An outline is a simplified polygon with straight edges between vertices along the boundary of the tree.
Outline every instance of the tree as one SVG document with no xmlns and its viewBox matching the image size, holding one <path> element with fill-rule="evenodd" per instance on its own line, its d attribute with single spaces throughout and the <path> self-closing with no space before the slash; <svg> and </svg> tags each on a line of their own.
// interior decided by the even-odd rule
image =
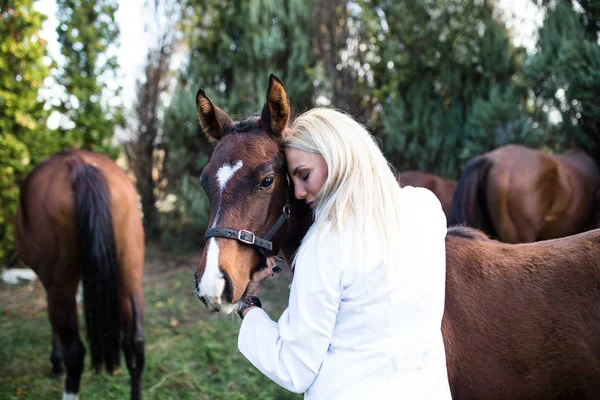
<svg viewBox="0 0 600 400">
<path fill-rule="evenodd" d="M 450 0 L 435 2 L 420 0 L 414 2 L 380 1 L 375 4 L 381 27 L 376 36 L 381 61 L 374 68 L 376 94 L 382 109 L 377 121 L 386 153 L 394 165 L 401 169 L 409 168 L 427 171 L 450 177 L 457 177 L 462 164 L 472 156 L 509 142 L 537 141 L 538 137 L 526 107 L 526 88 L 519 84 L 518 75 L 524 53 L 523 49 L 513 47 L 504 24 L 495 17 L 493 6 L 486 1 Z"/>
<path fill-rule="evenodd" d="M 318 62 L 315 76 L 316 90 L 320 95 L 318 99 L 350 114 L 364 124 L 370 124 L 375 104 L 373 78 L 371 64 L 376 64 L 377 60 L 373 45 L 377 31 L 376 27 L 378 18 L 371 6 L 370 1 L 362 5 L 357 2 L 348 0 L 317 0 L 313 8 L 315 26 L 312 38 L 314 53 Z"/>
<path fill-rule="evenodd" d="M 136 176 L 136 184 L 141 200 L 145 233 L 147 238 L 156 239 L 160 234 L 158 213 L 156 205 L 158 186 L 164 181 L 162 164 L 166 148 L 162 144 L 162 138 L 160 133 L 161 123 L 159 116 L 161 101 L 161 97 L 168 89 L 171 76 L 171 59 L 179 40 L 178 24 L 180 20 L 181 12 L 178 1 L 174 0 L 157 1 L 146 4 L 150 20 L 146 28 L 146 32 L 152 34 L 154 45 L 148 50 L 143 77 L 137 81 L 137 98 L 134 105 L 136 131 L 133 138 L 125 144 L 124 148 L 128 163 Z M 157 152 L 162 149 L 163 153 Z"/>
<path fill-rule="evenodd" d="M 552 4 L 542 3 L 547 5 L 547 12 L 543 25 L 540 29 L 536 52 L 528 60 L 525 71 L 525 75 L 535 95 L 538 106 L 543 107 L 550 113 L 558 116 L 556 124 L 552 127 L 554 136 L 559 144 L 565 146 L 576 145 L 582 147 L 600 163 L 600 47 L 598 41 L 600 11 L 596 2 L 579 1 L 574 3 L 558 0 Z M 579 5 L 576 12 L 573 4 Z"/>
<path fill-rule="evenodd" d="M 114 48 L 118 45 L 119 29 L 114 17 L 118 7 L 117 0 L 57 0 L 58 40 L 61 45 L 61 52 L 64 57 L 58 77 L 58 83 L 64 87 L 65 92 L 59 110 L 71 120 L 71 126 L 62 128 L 66 143 L 78 148 L 88 149 L 109 154 L 115 159 L 118 151 L 110 142 L 116 126 L 124 123 L 121 105 L 113 103 L 120 93 L 120 88 L 114 83 L 118 66 Z"/>
<path fill-rule="evenodd" d="M 50 72 L 50 65 L 43 62 L 46 55 L 46 42 L 38 35 L 45 17 L 33 9 L 33 0 L 15 0 L 9 3 L 3 2 L 0 8 L 0 210 L 0 260 L 4 260 L 14 247 L 12 220 L 16 214 L 19 195 L 19 184 L 34 165 L 59 148 L 52 131 L 48 130 L 45 123 L 50 111 L 44 109 L 44 104 L 38 100 L 38 92 Z"/>
<path fill-rule="evenodd" d="M 583 25 L 584 29 L 584 33 L 588 40 L 597 40 L 600 29 L 600 3 L 593 0 L 572 0 L 568 1 L 562 0 L 533 0 L 533 2 L 540 6 L 544 7 L 548 11 L 556 10 L 556 6 L 560 7 L 567 6 L 563 10 L 569 9 L 576 12 L 575 14 Z"/>
</svg>

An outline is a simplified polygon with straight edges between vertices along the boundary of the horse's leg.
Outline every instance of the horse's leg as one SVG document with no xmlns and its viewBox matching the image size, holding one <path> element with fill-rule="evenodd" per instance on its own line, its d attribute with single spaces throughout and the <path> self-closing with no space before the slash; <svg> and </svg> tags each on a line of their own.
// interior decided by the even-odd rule
<svg viewBox="0 0 600 400">
<path fill-rule="evenodd" d="M 65 286 L 55 286 L 51 288 L 48 294 L 48 305 L 50 320 L 54 331 L 62 343 L 64 351 L 63 356 L 67 373 L 63 400 L 78 400 L 79 394 L 80 380 L 84 365 L 85 348 L 80 338 L 78 330 L 78 319 L 75 298 L 75 293 L 76 287 L 70 288 L 68 284 Z"/>
<path fill-rule="evenodd" d="M 64 372 L 63 367 L 63 358 L 64 350 L 61 342 L 55 330 L 56 329 L 52 329 L 52 348 L 51 355 L 50 359 L 52 364 L 52 371 L 51 376 L 60 376 Z"/>
<path fill-rule="evenodd" d="M 144 352 L 145 339 L 142 324 L 143 305 L 139 298 L 135 295 L 122 298 L 123 322 L 124 335 L 123 346 L 127 367 L 130 374 L 131 384 L 131 400 L 137 400 L 141 399 L 141 378 L 144 366 L 145 357 Z M 138 291 L 141 293 L 141 286 Z"/>
</svg>

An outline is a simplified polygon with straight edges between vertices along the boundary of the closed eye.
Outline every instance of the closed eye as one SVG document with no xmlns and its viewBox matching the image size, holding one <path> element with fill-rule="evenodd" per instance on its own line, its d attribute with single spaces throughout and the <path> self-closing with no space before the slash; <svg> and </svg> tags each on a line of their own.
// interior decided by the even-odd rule
<svg viewBox="0 0 600 400">
<path fill-rule="evenodd" d="M 309 178 L 310 174 L 311 173 L 307 173 L 302 175 L 301 176 L 302 181 L 305 181 Z"/>
</svg>

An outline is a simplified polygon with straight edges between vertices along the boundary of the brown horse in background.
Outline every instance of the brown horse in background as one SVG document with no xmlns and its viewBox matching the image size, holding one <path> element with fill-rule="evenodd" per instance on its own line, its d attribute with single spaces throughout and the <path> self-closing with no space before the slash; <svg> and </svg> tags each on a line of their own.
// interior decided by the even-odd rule
<svg viewBox="0 0 600 400">
<path fill-rule="evenodd" d="M 63 151 L 44 161 L 33 169 L 21 186 L 20 199 L 15 227 L 17 251 L 21 259 L 36 272 L 46 291 L 49 317 L 53 332 L 51 360 L 54 374 L 61 374 L 63 361 L 67 371 L 64 399 L 77 399 L 86 350 L 79 336 L 76 296 L 79 281 L 83 280 L 84 311 L 93 367 L 98 371 L 103 367 L 111 372 L 120 365 L 120 349 L 122 345 L 131 379 L 131 399 L 141 399 L 141 377 L 144 364 L 144 335 L 142 325 L 144 306 L 142 286 L 144 254 L 144 237 L 136 190 L 124 172 L 107 156 L 85 151 Z"/>
<path fill-rule="evenodd" d="M 407 170 L 397 174 L 397 180 L 402 187 L 406 186 L 421 187 L 427 188 L 435 194 L 440 201 L 447 220 L 449 220 L 452 206 L 452 198 L 457 185 L 456 181 L 438 176 L 433 174 L 423 172 L 415 170 Z"/>
<path fill-rule="evenodd" d="M 518 243 L 562 237 L 600 227 L 597 213 L 598 209 L 600 185 L 600 170 L 594 160 L 581 149 L 571 149 L 562 154 L 552 155 L 518 145 L 507 145 L 473 159 L 466 165 L 461 175 L 452 201 L 453 205 L 450 221 L 450 225 L 462 224 L 483 230 L 490 235 L 508 243 Z"/>
<path fill-rule="evenodd" d="M 442 327 L 447 357 L 449 380 L 454 400 L 539 400 L 598 399 L 600 391 L 600 229 L 561 239 L 522 245 L 506 244 L 491 240 L 477 230 L 461 227 L 450 229 L 446 238 L 447 268 L 445 312 Z M 288 181 L 281 141 L 289 116 L 289 105 L 283 85 L 277 78 L 271 77 L 265 106 L 261 115 L 235 123 L 200 90 L 197 97 L 198 114 L 206 133 L 218 142 L 209 162 L 202 174 L 202 184 L 211 200 L 211 228 L 207 232 L 208 240 L 195 276 L 195 287 L 198 295 L 209 310 L 228 313 L 234 310 L 262 256 L 256 241 L 274 231 L 271 238 L 274 250 L 281 248 L 286 256 L 293 254 L 312 222 L 312 210 L 293 198 L 293 188 Z M 276 229 L 282 206 L 290 201 L 292 225 L 286 229 Z M 224 228 L 221 236 L 210 230 Z M 229 231 L 239 232 L 229 236 Z"/>
</svg>

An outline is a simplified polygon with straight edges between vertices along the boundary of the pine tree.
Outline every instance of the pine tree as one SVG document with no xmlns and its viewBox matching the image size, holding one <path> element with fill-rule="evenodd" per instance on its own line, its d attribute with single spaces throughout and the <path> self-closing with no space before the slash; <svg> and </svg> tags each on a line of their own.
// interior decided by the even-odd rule
<svg viewBox="0 0 600 400">
<path fill-rule="evenodd" d="M 578 145 L 590 153 L 596 160 L 600 161 L 600 46 L 598 42 L 600 8 L 593 2 L 579 2 L 578 12 L 574 9 L 572 3 L 562 0 L 558 0 L 548 7 L 545 21 L 540 29 L 536 52 L 528 60 L 525 72 L 539 106 L 544 108 L 551 114 L 560 115 L 559 122 L 552 126 L 554 141 L 563 146 Z"/>
<path fill-rule="evenodd" d="M 474 155 L 512 141 L 537 140 L 525 106 L 526 89 L 517 83 L 524 50 L 512 47 L 504 24 L 496 19 L 492 5 L 487 2 L 474 2 L 470 0 L 448 0 L 437 2 L 419 1 L 381 1 L 376 4 L 381 20 L 381 30 L 376 36 L 381 61 L 374 68 L 378 100 L 381 105 L 379 128 L 386 154 L 398 169 L 418 169 L 450 177 L 457 177 L 463 163 Z"/>
<path fill-rule="evenodd" d="M 58 38 L 64 58 L 58 78 L 58 83 L 64 87 L 66 93 L 61 102 L 60 111 L 70 119 L 72 126 L 63 129 L 65 137 L 65 143 L 76 147 L 98 151 L 116 157 L 118 150 L 111 145 L 110 140 L 114 134 L 115 127 L 124 123 L 121 105 L 113 103 L 121 91 L 115 82 L 118 65 L 114 47 L 118 45 L 119 29 L 114 17 L 119 5 L 116 0 L 57 0 Z"/>
</svg>

